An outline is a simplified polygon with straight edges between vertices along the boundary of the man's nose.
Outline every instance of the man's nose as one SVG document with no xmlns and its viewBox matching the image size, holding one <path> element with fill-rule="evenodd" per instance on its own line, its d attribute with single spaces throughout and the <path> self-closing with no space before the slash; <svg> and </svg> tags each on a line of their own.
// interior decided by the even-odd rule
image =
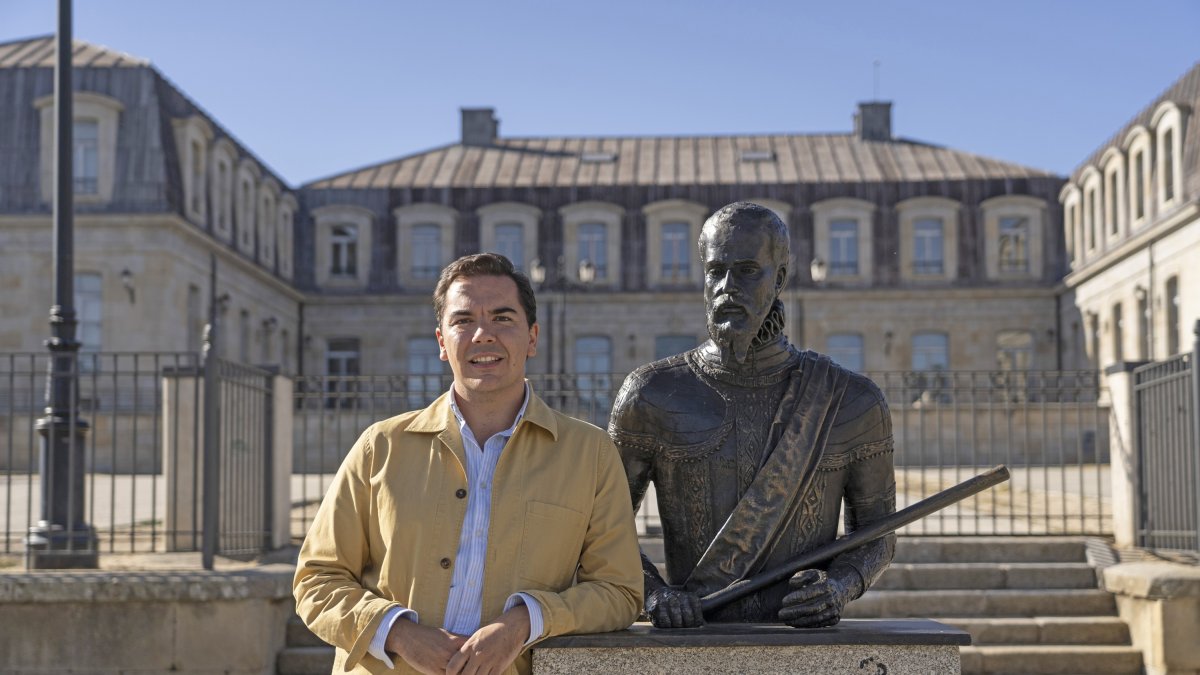
<svg viewBox="0 0 1200 675">
<path fill-rule="evenodd" d="M 735 283 L 732 270 L 728 270 L 722 277 L 715 288 L 717 294 L 738 295 L 738 289 Z"/>
<path fill-rule="evenodd" d="M 472 337 L 472 342 L 477 343 L 486 343 L 495 341 L 495 336 L 488 322 L 481 322 L 478 326 Z"/>
</svg>

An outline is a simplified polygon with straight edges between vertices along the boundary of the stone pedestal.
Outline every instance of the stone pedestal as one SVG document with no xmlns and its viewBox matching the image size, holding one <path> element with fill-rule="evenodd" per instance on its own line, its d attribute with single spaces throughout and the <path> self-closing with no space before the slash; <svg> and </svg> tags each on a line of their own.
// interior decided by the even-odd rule
<svg viewBox="0 0 1200 675">
<path fill-rule="evenodd" d="M 755 673 L 889 675 L 962 672 L 958 646 L 971 644 L 968 633 L 930 620 L 907 619 L 903 620 L 844 620 L 833 628 L 800 630 L 777 624 L 712 624 L 696 629 L 661 630 L 640 622 L 626 631 L 594 635 L 566 636 L 549 639 L 533 648 L 533 674 L 552 675 L 583 672 L 640 675 L 652 673 Z"/>
</svg>

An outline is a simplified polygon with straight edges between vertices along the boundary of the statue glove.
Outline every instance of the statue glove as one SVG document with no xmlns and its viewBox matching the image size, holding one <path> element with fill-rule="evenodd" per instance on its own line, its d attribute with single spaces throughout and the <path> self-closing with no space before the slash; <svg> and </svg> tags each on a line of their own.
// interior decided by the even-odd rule
<svg viewBox="0 0 1200 675">
<path fill-rule="evenodd" d="M 654 626 L 660 628 L 685 628 L 703 625 L 704 619 L 699 596 L 694 593 L 675 587 L 665 585 L 650 592 L 645 599 L 645 611 Z"/>
<path fill-rule="evenodd" d="M 808 569 L 795 573 L 789 581 L 790 593 L 782 599 L 782 606 L 778 615 L 780 620 L 794 627 L 801 628 L 816 628 L 833 626 L 839 622 L 843 608 L 850 599 L 851 592 L 847 585 L 835 578 L 828 576 L 825 571 L 817 569 Z"/>
</svg>

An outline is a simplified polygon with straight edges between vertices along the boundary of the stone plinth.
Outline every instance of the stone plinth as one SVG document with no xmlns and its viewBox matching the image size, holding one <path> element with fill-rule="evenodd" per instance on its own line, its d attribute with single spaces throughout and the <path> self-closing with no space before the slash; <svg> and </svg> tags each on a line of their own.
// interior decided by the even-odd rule
<svg viewBox="0 0 1200 675">
<path fill-rule="evenodd" d="M 909 619 L 905 620 L 844 620 L 833 628 L 800 630 L 777 624 L 712 624 L 696 629 L 663 630 L 641 622 L 624 631 L 594 635 L 566 636 L 549 639 L 533 648 L 533 674 L 553 675 L 583 672 L 644 675 L 652 673 L 756 673 L 889 675 L 961 672 L 959 646 L 971 644 L 968 633 L 930 620 Z"/>
</svg>

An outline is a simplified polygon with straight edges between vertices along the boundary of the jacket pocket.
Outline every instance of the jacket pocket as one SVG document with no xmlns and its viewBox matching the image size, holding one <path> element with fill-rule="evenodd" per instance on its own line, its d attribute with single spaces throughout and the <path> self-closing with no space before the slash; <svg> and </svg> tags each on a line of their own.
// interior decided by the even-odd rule
<svg viewBox="0 0 1200 675">
<path fill-rule="evenodd" d="M 528 501 L 526 511 L 520 547 L 518 577 L 538 590 L 562 591 L 572 584 L 578 565 L 587 525 L 584 515 L 572 509 L 544 502 Z"/>
</svg>

